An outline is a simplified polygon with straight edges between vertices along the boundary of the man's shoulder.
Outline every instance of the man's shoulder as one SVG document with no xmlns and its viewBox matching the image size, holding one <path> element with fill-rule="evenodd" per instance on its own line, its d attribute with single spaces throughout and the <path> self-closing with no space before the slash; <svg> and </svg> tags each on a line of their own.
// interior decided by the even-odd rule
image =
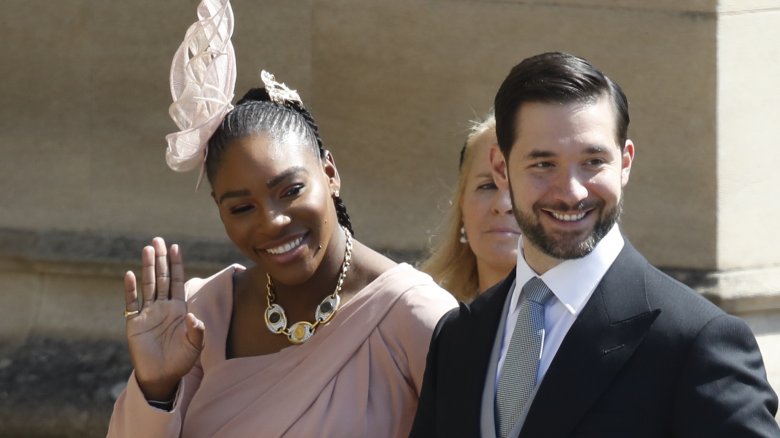
<svg viewBox="0 0 780 438">
<path fill-rule="evenodd" d="M 652 265 L 635 249 L 627 242 L 623 252 L 616 261 L 617 265 L 623 256 L 629 263 L 641 269 L 641 283 L 645 292 L 647 303 L 651 309 L 660 309 L 664 319 L 672 319 L 681 323 L 687 321 L 685 325 L 694 324 L 702 324 L 714 318 L 724 315 L 723 311 L 692 288 Z"/>
<path fill-rule="evenodd" d="M 471 317 L 480 317 L 487 314 L 491 318 L 496 314 L 501 312 L 508 295 L 512 292 L 512 288 L 516 274 L 515 268 L 501 281 L 489 288 L 469 304 L 464 305 L 462 313 Z"/>
<path fill-rule="evenodd" d="M 458 338 L 463 336 L 472 337 L 475 333 L 494 330 L 498 323 L 507 295 L 510 291 L 515 275 L 513 270 L 504 280 L 487 290 L 470 303 L 461 303 L 455 308 L 446 313 L 439 322 L 436 331 L 437 337 L 449 337 Z"/>
<path fill-rule="evenodd" d="M 650 266 L 645 277 L 648 301 L 651 306 L 662 310 L 663 320 L 673 320 L 677 325 L 687 326 L 697 331 L 699 326 L 706 324 L 713 319 L 726 315 L 724 311 L 693 289 L 655 267 Z"/>
</svg>

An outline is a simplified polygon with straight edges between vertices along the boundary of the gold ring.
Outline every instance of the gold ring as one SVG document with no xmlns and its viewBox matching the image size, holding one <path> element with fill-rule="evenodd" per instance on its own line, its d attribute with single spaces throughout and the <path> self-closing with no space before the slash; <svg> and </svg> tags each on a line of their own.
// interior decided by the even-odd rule
<svg viewBox="0 0 780 438">
<path fill-rule="evenodd" d="M 129 317 L 134 316 L 139 314 L 140 312 L 139 310 L 129 311 L 125 310 L 123 313 L 123 314 L 126 319 Z"/>
</svg>

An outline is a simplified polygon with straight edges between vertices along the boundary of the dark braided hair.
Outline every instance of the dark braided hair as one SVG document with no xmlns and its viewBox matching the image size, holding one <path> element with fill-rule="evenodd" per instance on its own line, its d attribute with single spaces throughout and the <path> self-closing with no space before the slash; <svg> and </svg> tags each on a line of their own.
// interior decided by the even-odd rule
<svg viewBox="0 0 780 438">
<path fill-rule="evenodd" d="M 208 151 L 205 165 L 207 178 L 212 186 L 217 171 L 222 161 L 224 152 L 233 140 L 243 138 L 260 133 L 266 133 L 275 138 L 282 138 L 286 134 L 291 132 L 299 134 L 314 146 L 316 144 L 316 152 L 321 159 L 325 158 L 327 152 L 319 134 L 318 126 L 310 112 L 299 102 L 289 101 L 279 104 L 272 101 L 265 88 L 252 88 L 237 102 L 235 107 L 225 117 L 218 128 L 208 141 Z M 340 197 L 333 195 L 333 200 L 337 215 L 339 224 L 347 228 L 353 236 L 355 236 L 350 219 L 343 201 Z"/>
</svg>

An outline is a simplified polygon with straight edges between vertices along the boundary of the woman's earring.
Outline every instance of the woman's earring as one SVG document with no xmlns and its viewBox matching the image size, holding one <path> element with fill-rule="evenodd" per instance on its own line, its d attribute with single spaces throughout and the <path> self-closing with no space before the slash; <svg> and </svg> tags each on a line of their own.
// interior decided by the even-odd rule
<svg viewBox="0 0 780 438">
<path fill-rule="evenodd" d="M 468 243 L 468 241 L 467 236 L 465 231 L 465 227 L 462 226 L 460 229 L 460 237 L 459 239 L 460 243 L 464 244 Z"/>
<path fill-rule="evenodd" d="M 337 189 L 333 194 L 332 196 L 338 198 L 339 196 L 339 192 Z"/>
</svg>

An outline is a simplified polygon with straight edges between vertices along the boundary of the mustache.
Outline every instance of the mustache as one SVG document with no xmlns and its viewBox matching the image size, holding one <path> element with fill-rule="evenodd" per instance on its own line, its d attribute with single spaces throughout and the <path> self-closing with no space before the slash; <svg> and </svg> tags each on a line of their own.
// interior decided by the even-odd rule
<svg viewBox="0 0 780 438">
<path fill-rule="evenodd" d="M 561 211 L 578 211 L 580 212 L 604 206 L 604 201 L 592 200 L 585 199 L 575 204 L 569 204 L 562 201 L 560 202 L 546 204 L 538 203 L 534 206 L 538 209 L 543 209 Z"/>
</svg>

